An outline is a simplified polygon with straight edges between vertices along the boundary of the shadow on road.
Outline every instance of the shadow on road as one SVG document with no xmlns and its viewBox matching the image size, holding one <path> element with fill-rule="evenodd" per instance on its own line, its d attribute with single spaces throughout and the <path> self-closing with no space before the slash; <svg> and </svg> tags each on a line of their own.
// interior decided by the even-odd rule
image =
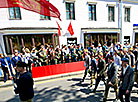
<svg viewBox="0 0 138 102">
<path fill-rule="evenodd" d="M 101 102 L 101 101 L 103 98 L 104 89 L 97 90 L 96 93 L 92 93 L 91 90 L 91 89 L 84 88 L 86 87 L 90 84 L 87 83 L 76 83 L 72 85 L 70 85 L 68 89 L 64 89 L 64 86 L 56 86 L 56 85 L 53 87 L 45 87 L 41 89 L 37 89 L 36 87 L 35 91 L 34 102 Z M 19 97 L 17 96 L 15 96 L 15 97 L 7 101 L 8 102 L 17 102 L 19 101 Z M 132 102 L 138 102 L 138 98 L 134 96 L 131 97 Z M 68 79 L 71 81 L 80 81 L 80 79 L 79 78 L 76 78 L 72 79 Z M 80 89 L 79 90 L 72 86 L 80 86 Z M 113 102 L 113 99 L 108 99 L 108 101 L 106 102 Z M 113 92 L 115 91 L 110 91 Z"/>
</svg>

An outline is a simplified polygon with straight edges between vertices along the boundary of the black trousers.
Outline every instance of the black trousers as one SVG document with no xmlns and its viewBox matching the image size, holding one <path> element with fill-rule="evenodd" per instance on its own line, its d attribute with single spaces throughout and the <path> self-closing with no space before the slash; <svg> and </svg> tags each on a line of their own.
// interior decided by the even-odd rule
<svg viewBox="0 0 138 102">
<path fill-rule="evenodd" d="M 101 76 L 97 76 L 96 82 L 94 90 L 95 92 L 98 86 L 100 81 L 102 80 L 106 86 L 105 79 L 104 75 L 99 75 Z"/>
<path fill-rule="evenodd" d="M 84 81 L 87 75 L 87 73 L 91 74 L 90 75 L 91 77 L 92 73 L 91 71 L 88 72 L 88 69 L 89 71 L 89 67 L 88 66 L 85 70 L 83 78 L 83 82 Z"/>
<path fill-rule="evenodd" d="M 130 94 L 132 92 L 129 92 L 129 94 L 126 94 L 126 90 L 122 90 L 120 87 L 119 91 L 119 95 L 118 95 L 121 102 L 125 102 L 130 102 Z M 125 96 L 125 101 L 124 101 L 123 96 L 124 94 Z"/>
</svg>

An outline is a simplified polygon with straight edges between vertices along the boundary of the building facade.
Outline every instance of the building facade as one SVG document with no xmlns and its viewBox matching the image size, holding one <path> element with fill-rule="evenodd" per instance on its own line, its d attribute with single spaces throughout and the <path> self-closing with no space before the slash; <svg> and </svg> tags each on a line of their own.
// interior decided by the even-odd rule
<svg viewBox="0 0 138 102">
<path fill-rule="evenodd" d="M 85 48 L 86 48 L 92 44 L 102 44 L 106 42 L 109 44 L 112 42 L 116 42 L 121 41 L 119 42 L 124 43 L 128 42 L 132 44 L 138 43 L 138 13 L 137 15 L 138 7 L 138 1 L 136 0 L 49 0 L 53 5 L 57 7 L 61 14 L 61 17 L 62 21 L 60 21 L 56 18 L 49 17 L 45 16 L 29 11 L 19 8 L 1 8 L 0 11 L 0 40 L 5 52 L 9 54 L 12 54 L 15 49 L 21 50 L 22 47 L 27 47 L 31 49 L 33 45 L 34 46 L 41 44 L 45 45 L 46 44 L 52 44 L 55 48 L 57 45 L 68 44 L 78 44 L 83 43 Z M 70 21 L 71 23 L 74 31 L 74 35 L 72 36 L 69 34 L 68 29 L 67 31 Z M 61 36 L 58 35 L 58 27 L 56 22 L 58 22 L 61 28 Z"/>
</svg>

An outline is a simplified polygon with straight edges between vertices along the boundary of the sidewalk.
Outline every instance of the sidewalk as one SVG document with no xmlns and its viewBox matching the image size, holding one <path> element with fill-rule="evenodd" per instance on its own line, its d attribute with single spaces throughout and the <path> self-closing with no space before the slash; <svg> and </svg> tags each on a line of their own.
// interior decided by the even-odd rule
<svg viewBox="0 0 138 102">
<path fill-rule="evenodd" d="M 82 74 L 85 72 L 83 71 L 77 71 L 79 72 L 74 72 L 62 74 L 49 76 L 37 78 L 34 78 L 34 82 L 36 82 L 41 81 L 54 79 L 64 77 L 76 75 Z M 13 82 L 10 80 L 6 81 L 5 83 L 2 81 L 0 81 L 0 88 L 11 86 L 13 85 Z"/>
</svg>

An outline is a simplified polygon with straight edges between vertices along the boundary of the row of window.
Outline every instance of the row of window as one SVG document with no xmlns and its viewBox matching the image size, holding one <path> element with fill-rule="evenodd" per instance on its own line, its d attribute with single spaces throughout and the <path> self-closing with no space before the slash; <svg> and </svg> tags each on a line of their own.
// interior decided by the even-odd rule
<svg viewBox="0 0 138 102">
<path fill-rule="evenodd" d="M 66 2 L 66 19 L 69 20 L 75 20 L 75 10 L 74 3 Z M 14 8 L 9 8 L 9 11 L 10 19 L 19 19 L 19 20 L 21 19 L 21 15 L 20 8 L 16 7 Z M 96 18 L 96 4 L 90 4 L 88 5 L 89 11 L 89 19 L 90 21 L 94 21 L 98 20 Z M 114 22 L 115 20 L 115 7 L 113 6 L 108 6 L 108 21 L 110 22 Z M 125 7 L 125 11 L 124 20 L 126 22 L 130 22 L 130 8 Z M 52 19 L 48 16 L 40 15 L 40 19 L 48 20 Z"/>
</svg>

